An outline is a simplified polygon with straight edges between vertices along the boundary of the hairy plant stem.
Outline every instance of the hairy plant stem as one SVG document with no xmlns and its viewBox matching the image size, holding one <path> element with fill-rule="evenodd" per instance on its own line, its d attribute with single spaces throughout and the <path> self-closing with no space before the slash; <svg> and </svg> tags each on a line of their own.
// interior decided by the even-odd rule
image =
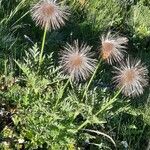
<svg viewBox="0 0 150 150">
<path fill-rule="evenodd" d="M 42 61 L 42 58 L 44 49 L 46 37 L 47 31 L 47 23 L 44 30 L 44 31 L 42 43 L 40 54 L 39 59 L 39 70 L 41 65 Z"/>
<path fill-rule="evenodd" d="M 88 85 L 87 85 L 83 94 L 81 102 L 82 101 L 83 103 L 84 97 L 85 97 L 90 86 L 98 70 L 101 63 L 101 60 L 100 60 L 93 74 L 88 83 Z"/>
<path fill-rule="evenodd" d="M 96 117 L 98 115 L 108 107 L 114 102 L 115 102 L 117 97 L 118 97 L 121 92 L 123 88 L 123 86 L 114 96 L 110 101 L 111 102 L 108 102 L 106 106 L 102 109 L 98 111 L 95 115 Z M 89 122 L 88 118 L 86 121 L 82 123 L 76 131 L 77 132 L 87 125 Z"/>
</svg>

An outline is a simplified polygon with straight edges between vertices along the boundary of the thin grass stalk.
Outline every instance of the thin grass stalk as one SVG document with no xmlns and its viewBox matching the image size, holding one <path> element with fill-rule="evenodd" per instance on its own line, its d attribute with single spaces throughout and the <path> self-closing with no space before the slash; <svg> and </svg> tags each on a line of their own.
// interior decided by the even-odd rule
<svg viewBox="0 0 150 150">
<path fill-rule="evenodd" d="M 30 13 L 30 10 L 28 11 L 23 15 L 16 21 L 13 23 L 12 27 L 17 24 L 20 20 Z"/>
<path fill-rule="evenodd" d="M 24 3 L 25 5 L 26 0 L 22 0 L 17 6 L 10 14 L 6 21 L 7 24 L 9 20 L 10 21 L 16 14 L 22 7 L 23 9 Z"/>
</svg>

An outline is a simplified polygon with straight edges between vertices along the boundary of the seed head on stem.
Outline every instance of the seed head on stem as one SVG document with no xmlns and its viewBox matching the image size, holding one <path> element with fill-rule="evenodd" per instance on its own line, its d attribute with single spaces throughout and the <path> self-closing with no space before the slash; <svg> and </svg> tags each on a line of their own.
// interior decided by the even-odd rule
<svg viewBox="0 0 150 150">
<path fill-rule="evenodd" d="M 61 6 L 60 3 L 56 3 L 56 0 L 40 0 L 38 3 L 33 6 L 31 10 L 31 14 L 33 19 L 36 23 L 36 25 L 38 25 L 42 27 L 43 28 L 47 27 L 47 30 L 56 29 L 57 29 L 64 25 L 65 24 L 65 20 L 67 20 L 69 15 L 69 12 L 67 7 L 65 6 Z"/>
<path fill-rule="evenodd" d="M 90 52 L 92 47 L 89 46 L 83 43 L 80 46 L 77 39 L 76 41 L 74 41 L 73 45 L 67 44 L 62 52 L 60 61 L 60 65 L 61 65 L 64 72 L 71 76 L 71 79 L 79 81 L 81 79 L 86 80 L 89 76 L 94 70 L 96 65 L 96 60 L 90 57 L 94 56 L 92 55 L 94 54 Z"/>
<path fill-rule="evenodd" d="M 124 53 L 126 48 L 125 44 L 126 45 L 128 41 L 128 39 L 124 37 L 121 37 L 111 34 L 111 32 L 108 32 L 106 36 L 103 35 L 101 39 L 102 43 L 101 50 L 100 54 L 103 60 L 105 60 L 110 64 L 112 64 L 114 62 L 119 62 L 123 59 L 124 55 Z"/>
<path fill-rule="evenodd" d="M 132 97 L 138 96 L 143 93 L 145 85 L 146 87 L 148 83 L 148 71 L 146 67 L 142 64 L 140 60 L 134 60 L 130 62 L 130 60 L 128 59 L 124 62 L 126 63 L 121 63 L 121 66 L 119 67 L 115 67 L 115 70 L 116 76 L 113 78 L 115 83 L 116 83 L 118 88 L 122 88 L 122 93 L 127 96 Z"/>
</svg>

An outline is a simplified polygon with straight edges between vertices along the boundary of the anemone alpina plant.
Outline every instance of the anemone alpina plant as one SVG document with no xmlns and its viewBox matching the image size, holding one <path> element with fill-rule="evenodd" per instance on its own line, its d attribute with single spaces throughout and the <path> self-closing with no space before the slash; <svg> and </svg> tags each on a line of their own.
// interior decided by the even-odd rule
<svg viewBox="0 0 150 150">
<path fill-rule="evenodd" d="M 67 44 L 64 48 L 64 50 L 61 55 L 60 64 L 61 65 L 64 72 L 68 74 L 72 80 L 76 80 L 78 81 L 83 79 L 84 80 L 88 78 L 90 74 L 94 71 L 96 64 L 96 60 L 92 58 L 90 58 L 94 55 L 90 51 L 92 47 L 88 46 L 89 45 L 82 43 L 80 46 L 77 39 L 73 43 L 73 45 Z"/>
<path fill-rule="evenodd" d="M 114 71 L 116 74 L 117 75 L 113 78 L 115 83 L 116 83 L 118 88 L 122 88 L 122 93 L 126 96 L 132 97 L 139 96 L 141 94 L 143 94 L 144 88 L 148 83 L 148 71 L 146 67 L 142 64 L 140 60 L 132 60 L 130 63 L 129 57 L 123 64 L 122 62 L 120 67 L 115 67 L 116 70 Z"/>
<path fill-rule="evenodd" d="M 59 28 L 63 25 L 65 24 L 65 20 L 69 19 L 68 18 L 69 12 L 67 8 L 68 7 L 62 6 L 60 6 L 60 3 L 56 3 L 56 0 L 41 0 L 36 4 L 35 4 L 31 10 L 31 14 L 33 19 L 36 23 L 38 25 L 42 27 L 43 28 L 47 27 L 47 31 L 49 29 L 55 29 Z"/>
<path fill-rule="evenodd" d="M 121 37 L 111 34 L 110 30 L 105 37 L 104 34 L 101 38 L 102 45 L 101 48 L 101 55 L 102 59 L 107 61 L 110 65 L 111 64 L 114 62 L 119 62 L 123 59 L 126 47 L 125 45 L 127 44 L 128 40 L 126 37 Z"/>
</svg>

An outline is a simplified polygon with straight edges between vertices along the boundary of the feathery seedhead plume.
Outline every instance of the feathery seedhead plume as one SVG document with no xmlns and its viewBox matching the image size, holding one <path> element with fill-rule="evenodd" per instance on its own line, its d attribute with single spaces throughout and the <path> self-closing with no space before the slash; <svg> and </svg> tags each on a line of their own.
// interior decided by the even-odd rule
<svg viewBox="0 0 150 150">
<path fill-rule="evenodd" d="M 96 60 L 91 58 L 94 55 L 90 51 L 92 47 L 89 46 L 83 43 L 80 46 L 77 39 L 76 41 L 73 42 L 73 45 L 68 44 L 64 47 L 64 51 L 62 52 L 61 57 L 60 64 L 65 73 L 66 73 L 70 76 L 72 80 L 78 80 L 76 81 L 82 80 L 86 80 L 89 76 L 94 70 L 96 65 Z"/>
<path fill-rule="evenodd" d="M 127 44 L 128 40 L 126 37 L 121 37 L 114 35 L 112 35 L 110 31 L 109 31 L 106 36 L 102 36 L 101 40 L 102 44 L 101 49 L 101 55 L 102 59 L 107 61 L 110 65 L 111 64 L 114 62 L 119 62 L 123 59 L 126 47 L 125 45 Z"/>
<path fill-rule="evenodd" d="M 65 24 L 65 20 L 67 20 L 69 15 L 69 11 L 68 11 L 67 7 L 63 6 L 60 6 L 60 3 L 56 3 L 56 0 L 41 0 L 36 4 L 35 4 L 31 10 L 31 14 L 33 19 L 36 23 L 38 25 L 42 27 L 43 28 L 47 27 L 47 30 L 56 29 L 57 29 L 64 25 Z"/>
<path fill-rule="evenodd" d="M 144 88 L 148 83 L 148 71 L 146 67 L 142 64 L 140 60 L 135 60 L 130 62 L 129 58 L 125 61 L 126 62 L 121 64 L 120 68 L 116 67 L 115 66 L 116 71 L 115 69 L 116 76 L 113 79 L 115 83 L 116 83 L 118 88 L 122 88 L 122 93 L 126 96 L 132 97 L 139 96 L 141 94 L 143 94 Z"/>
</svg>

